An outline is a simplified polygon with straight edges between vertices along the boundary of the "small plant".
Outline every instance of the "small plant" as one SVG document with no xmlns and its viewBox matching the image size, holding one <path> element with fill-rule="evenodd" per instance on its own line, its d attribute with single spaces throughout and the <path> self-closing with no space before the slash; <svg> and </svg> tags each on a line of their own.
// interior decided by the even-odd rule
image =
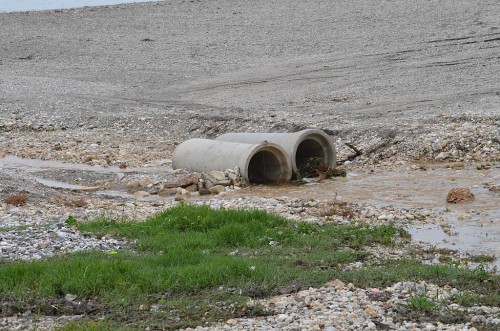
<svg viewBox="0 0 500 331">
<path fill-rule="evenodd" d="M 453 296 L 451 300 L 461 306 L 465 307 L 469 307 L 473 305 L 473 299 L 471 296 L 462 294 L 458 294 L 454 296 Z"/>
<path fill-rule="evenodd" d="M 16 195 L 11 195 L 4 198 L 4 202 L 7 204 L 17 206 L 21 206 L 25 205 L 28 199 L 28 195 L 26 194 L 14 194 Z"/>
<path fill-rule="evenodd" d="M 348 219 L 352 219 L 356 216 L 356 212 L 352 205 L 347 202 L 341 201 L 334 201 L 329 208 L 321 213 L 320 216 L 342 216 Z"/>
<path fill-rule="evenodd" d="M 416 295 L 411 296 L 407 305 L 407 308 L 412 311 L 423 314 L 428 314 L 433 312 L 437 310 L 438 308 L 438 304 L 431 299 L 425 294 L 420 294 Z"/>
<path fill-rule="evenodd" d="M 469 261 L 476 263 L 490 263 L 495 261 L 496 260 L 495 256 L 486 254 L 479 254 L 481 255 L 477 255 L 471 256 L 469 257 Z"/>
<path fill-rule="evenodd" d="M 72 226 L 77 224 L 77 221 L 75 217 L 71 215 L 69 217 L 68 215 L 66 222 L 65 222 L 67 225 Z"/>
<path fill-rule="evenodd" d="M 451 264 L 453 261 L 452 257 L 451 257 L 448 255 L 443 255 L 439 256 L 438 260 L 442 263 L 447 264 Z"/>
</svg>

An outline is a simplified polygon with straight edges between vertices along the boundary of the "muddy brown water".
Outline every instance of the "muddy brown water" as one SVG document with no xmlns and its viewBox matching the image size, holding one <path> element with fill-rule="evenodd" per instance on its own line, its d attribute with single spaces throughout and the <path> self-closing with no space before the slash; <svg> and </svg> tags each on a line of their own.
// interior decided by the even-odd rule
<svg viewBox="0 0 500 331">
<path fill-rule="evenodd" d="M 477 170 L 473 167 L 457 170 L 435 166 L 430 166 L 427 171 L 409 170 L 405 167 L 373 172 L 350 172 L 346 178 L 337 178 L 317 183 L 313 182 L 299 186 L 289 184 L 278 186 L 266 186 L 262 185 L 252 186 L 239 191 L 232 192 L 229 196 L 282 197 L 329 200 L 327 199 L 339 199 L 379 206 L 392 206 L 400 208 L 416 208 L 440 213 L 450 230 L 447 235 L 439 223 L 410 225 L 408 229 L 415 241 L 427 242 L 441 248 L 448 248 L 474 254 L 488 254 L 497 257 L 496 265 L 500 270 L 500 194 L 492 192 L 484 184 L 500 184 L 500 165 L 495 165 L 488 170 Z M 0 160 L 0 168 L 21 168 L 28 172 L 47 171 L 65 169 L 107 173 L 130 172 L 155 173 L 172 169 L 167 167 L 127 169 L 120 169 L 116 167 L 98 167 L 53 161 L 31 160 L 8 156 Z M 449 190 L 456 187 L 469 187 L 475 196 L 475 200 L 468 203 L 455 205 L 446 203 L 446 196 Z M 47 186 L 67 189 L 84 190 L 86 187 L 35 177 L 33 179 Z M 138 197 L 115 191 L 98 191 L 94 193 L 124 198 L 148 200 L 148 197 Z M 159 197 L 152 197 L 149 199 L 159 199 Z"/>
<path fill-rule="evenodd" d="M 440 223 L 411 225 L 407 228 L 412 235 L 413 240 L 429 243 L 441 248 L 447 248 L 475 254 L 483 254 L 494 255 L 497 259 L 495 264 L 500 270 L 500 194 L 492 192 L 484 184 L 500 184 L 500 165 L 490 169 L 478 171 L 474 167 L 458 170 L 436 167 L 426 171 L 399 169 L 371 173 L 367 172 L 360 173 L 352 172 L 345 178 L 299 186 L 268 187 L 264 186 L 252 187 L 239 194 L 268 197 L 285 196 L 307 199 L 311 198 L 326 199 L 339 199 L 379 206 L 391 205 L 400 208 L 418 208 L 424 210 L 440 212 L 450 229 L 450 235 L 444 232 Z M 446 197 L 449 190 L 456 187 L 469 187 L 475 196 L 475 200 L 464 204 L 450 204 L 446 202 Z"/>
</svg>

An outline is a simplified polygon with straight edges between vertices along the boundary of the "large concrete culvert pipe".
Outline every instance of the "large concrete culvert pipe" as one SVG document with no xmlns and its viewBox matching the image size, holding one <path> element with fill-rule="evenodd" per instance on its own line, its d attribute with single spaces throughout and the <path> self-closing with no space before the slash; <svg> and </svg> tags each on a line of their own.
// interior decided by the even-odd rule
<svg viewBox="0 0 500 331">
<path fill-rule="evenodd" d="M 230 133 L 224 134 L 216 138 L 215 140 L 254 144 L 265 141 L 279 145 L 286 151 L 290 159 L 294 175 L 297 177 L 301 177 L 301 172 L 311 158 L 319 158 L 322 164 L 334 168 L 336 165 L 336 153 L 334 145 L 329 136 L 321 130 L 315 129 L 308 129 L 292 133 Z"/>
<path fill-rule="evenodd" d="M 292 175 L 292 170 L 289 158 L 286 153 L 280 146 L 270 143 L 249 144 L 203 139 L 190 139 L 177 146 L 173 154 L 172 163 L 174 169 L 178 169 L 182 168 L 190 171 L 203 172 L 217 170 L 224 170 L 239 167 L 241 176 L 247 181 L 251 183 L 279 183 L 289 181 Z"/>
</svg>

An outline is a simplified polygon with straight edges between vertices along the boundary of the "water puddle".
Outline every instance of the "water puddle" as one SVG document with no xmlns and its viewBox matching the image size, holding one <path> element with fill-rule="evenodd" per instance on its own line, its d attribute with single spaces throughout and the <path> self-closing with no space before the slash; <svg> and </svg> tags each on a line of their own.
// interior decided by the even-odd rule
<svg viewBox="0 0 500 331">
<path fill-rule="evenodd" d="M 477 247 L 479 251 L 483 251 L 483 253 L 496 251 L 500 249 L 498 238 L 495 240 L 490 240 L 492 235 L 487 227 L 476 226 L 472 225 L 461 225 L 458 227 L 453 227 L 449 228 L 450 234 L 447 234 L 439 225 L 433 224 L 427 224 L 420 226 L 415 226 L 412 231 L 412 238 L 417 241 L 427 242 L 438 247 L 449 248 L 464 252 L 463 247 Z"/>
<path fill-rule="evenodd" d="M 41 184 L 53 188 L 67 189 L 75 191 L 95 191 L 99 189 L 100 189 L 100 187 L 94 186 L 86 186 L 70 184 L 65 182 L 58 181 L 45 179 L 37 177 L 34 177 L 35 180 Z"/>
<path fill-rule="evenodd" d="M 3 168 L 9 168 L 22 169 L 31 172 L 38 172 L 44 170 L 71 170 L 92 172 L 101 173 L 156 173 L 173 169 L 170 167 L 158 167 L 136 168 L 128 168 L 122 169 L 116 166 L 111 166 L 105 167 L 96 165 L 96 166 L 72 163 L 66 163 L 58 161 L 22 158 L 10 155 L 0 159 L 0 170 Z"/>
<path fill-rule="evenodd" d="M 496 209 L 499 196 L 494 197 L 492 192 L 482 185 L 486 182 L 500 184 L 500 168 L 478 171 L 471 168 L 462 170 L 444 169 L 436 169 L 425 171 L 409 171 L 402 169 L 372 173 L 350 173 L 347 178 L 336 178 L 332 180 L 298 186 L 294 185 L 270 186 L 254 186 L 242 193 L 250 195 L 255 195 L 271 197 L 284 196 L 307 199 L 340 199 L 377 205 L 390 205 L 403 208 L 434 208 L 442 209 L 451 208 L 459 210 L 471 210 Z M 451 205 L 446 203 L 446 197 L 449 190 L 455 187 L 469 187 L 475 195 L 476 199 L 473 203 L 464 205 Z"/>
<path fill-rule="evenodd" d="M 150 2 L 153 0 L 6 0 L 4 1 L 0 1 L 0 12 L 30 11 L 33 10 L 43 10 L 60 9 L 77 8 L 89 6 L 101 6 L 141 2 Z"/>
<path fill-rule="evenodd" d="M 415 208 L 440 212 L 445 219 L 445 226 L 450 229 L 447 233 L 437 224 L 420 225 L 416 224 L 407 228 L 414 240 L 429 243 L 439 248 L 446 248 L 464 252 L 493 255 L 497 258 L 496 265 L 500 270 L 500 194 L 491 192 L 483 183 L 500 184 L 500 165 L 490 169 L 478 171 L 474 168 L 469 168 L 458 170 L 443 168 L 430 169 L 426 171 L 399 169 L 385 172 L 367 173 L 350 173 L 347 178 L 341 178 L 319 183 L 312 183 L 300 186 L 289 185 L 272 187 L 268 186 L 254 186 L 236 194 L 269 197 L 285 196 L 306 199 L 338 199 L 381 206 L 391 205 L 400 208 Z M 456 205 L 446 203 L 447 192 L 454 187 L 468 187 L 475 196 L 475 200 L 469 203 Z"/>
<path fill-rule="evenodd" d="M 102 191 L 98 191 L 94 193 L 97 195 L 105 197 L 118 198 L 119 198 L 135 200 L 148 201 L 158 201 L 173 200 L 173 198 L 161 197 L 158 195 L 149 195 L 145 196 L 130 194 L 125 192 L 119 191 L 108 190 L 104 190 Z"/>
</svg>

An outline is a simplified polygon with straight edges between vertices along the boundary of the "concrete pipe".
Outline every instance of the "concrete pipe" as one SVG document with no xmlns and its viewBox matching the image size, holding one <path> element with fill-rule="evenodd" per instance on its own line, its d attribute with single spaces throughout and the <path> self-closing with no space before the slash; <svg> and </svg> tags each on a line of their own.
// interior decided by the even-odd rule
<svg viewBox="0 0 500 331">
<path fill-rule="evenodd" d="M 172 163 L 174 169 L 184 168 L 190 171 L 204 172 L 208 171 L 232 169 L 239 166 L 241 176 L 247 181 L 251 183 L 277 183 L 289 181 L 292 175 L 292 170 L 290 162 L 285 152 L 280 146 L 270 143 L 249 144 L 203 139 L 192 139 L 184 142 L 176 147 L 173 154 Z"/>
<path fill-rule="evenodd" d="M 300 178 L 301 174 L 301 169 L 303 169 L 311 158 L 320 158 L 322 164 L 334 168 L 336 165 L 336 153 L 334 145 L 329 136 L 321 130 L 315 129 L 307 129 L 293 133 L 230 133 L 224 134 L 216 138 L 216 140 L 255 144 L 265 141 L 280 145 L 287 153 L 290 159 L 294 175 Z"/>
</svg>

